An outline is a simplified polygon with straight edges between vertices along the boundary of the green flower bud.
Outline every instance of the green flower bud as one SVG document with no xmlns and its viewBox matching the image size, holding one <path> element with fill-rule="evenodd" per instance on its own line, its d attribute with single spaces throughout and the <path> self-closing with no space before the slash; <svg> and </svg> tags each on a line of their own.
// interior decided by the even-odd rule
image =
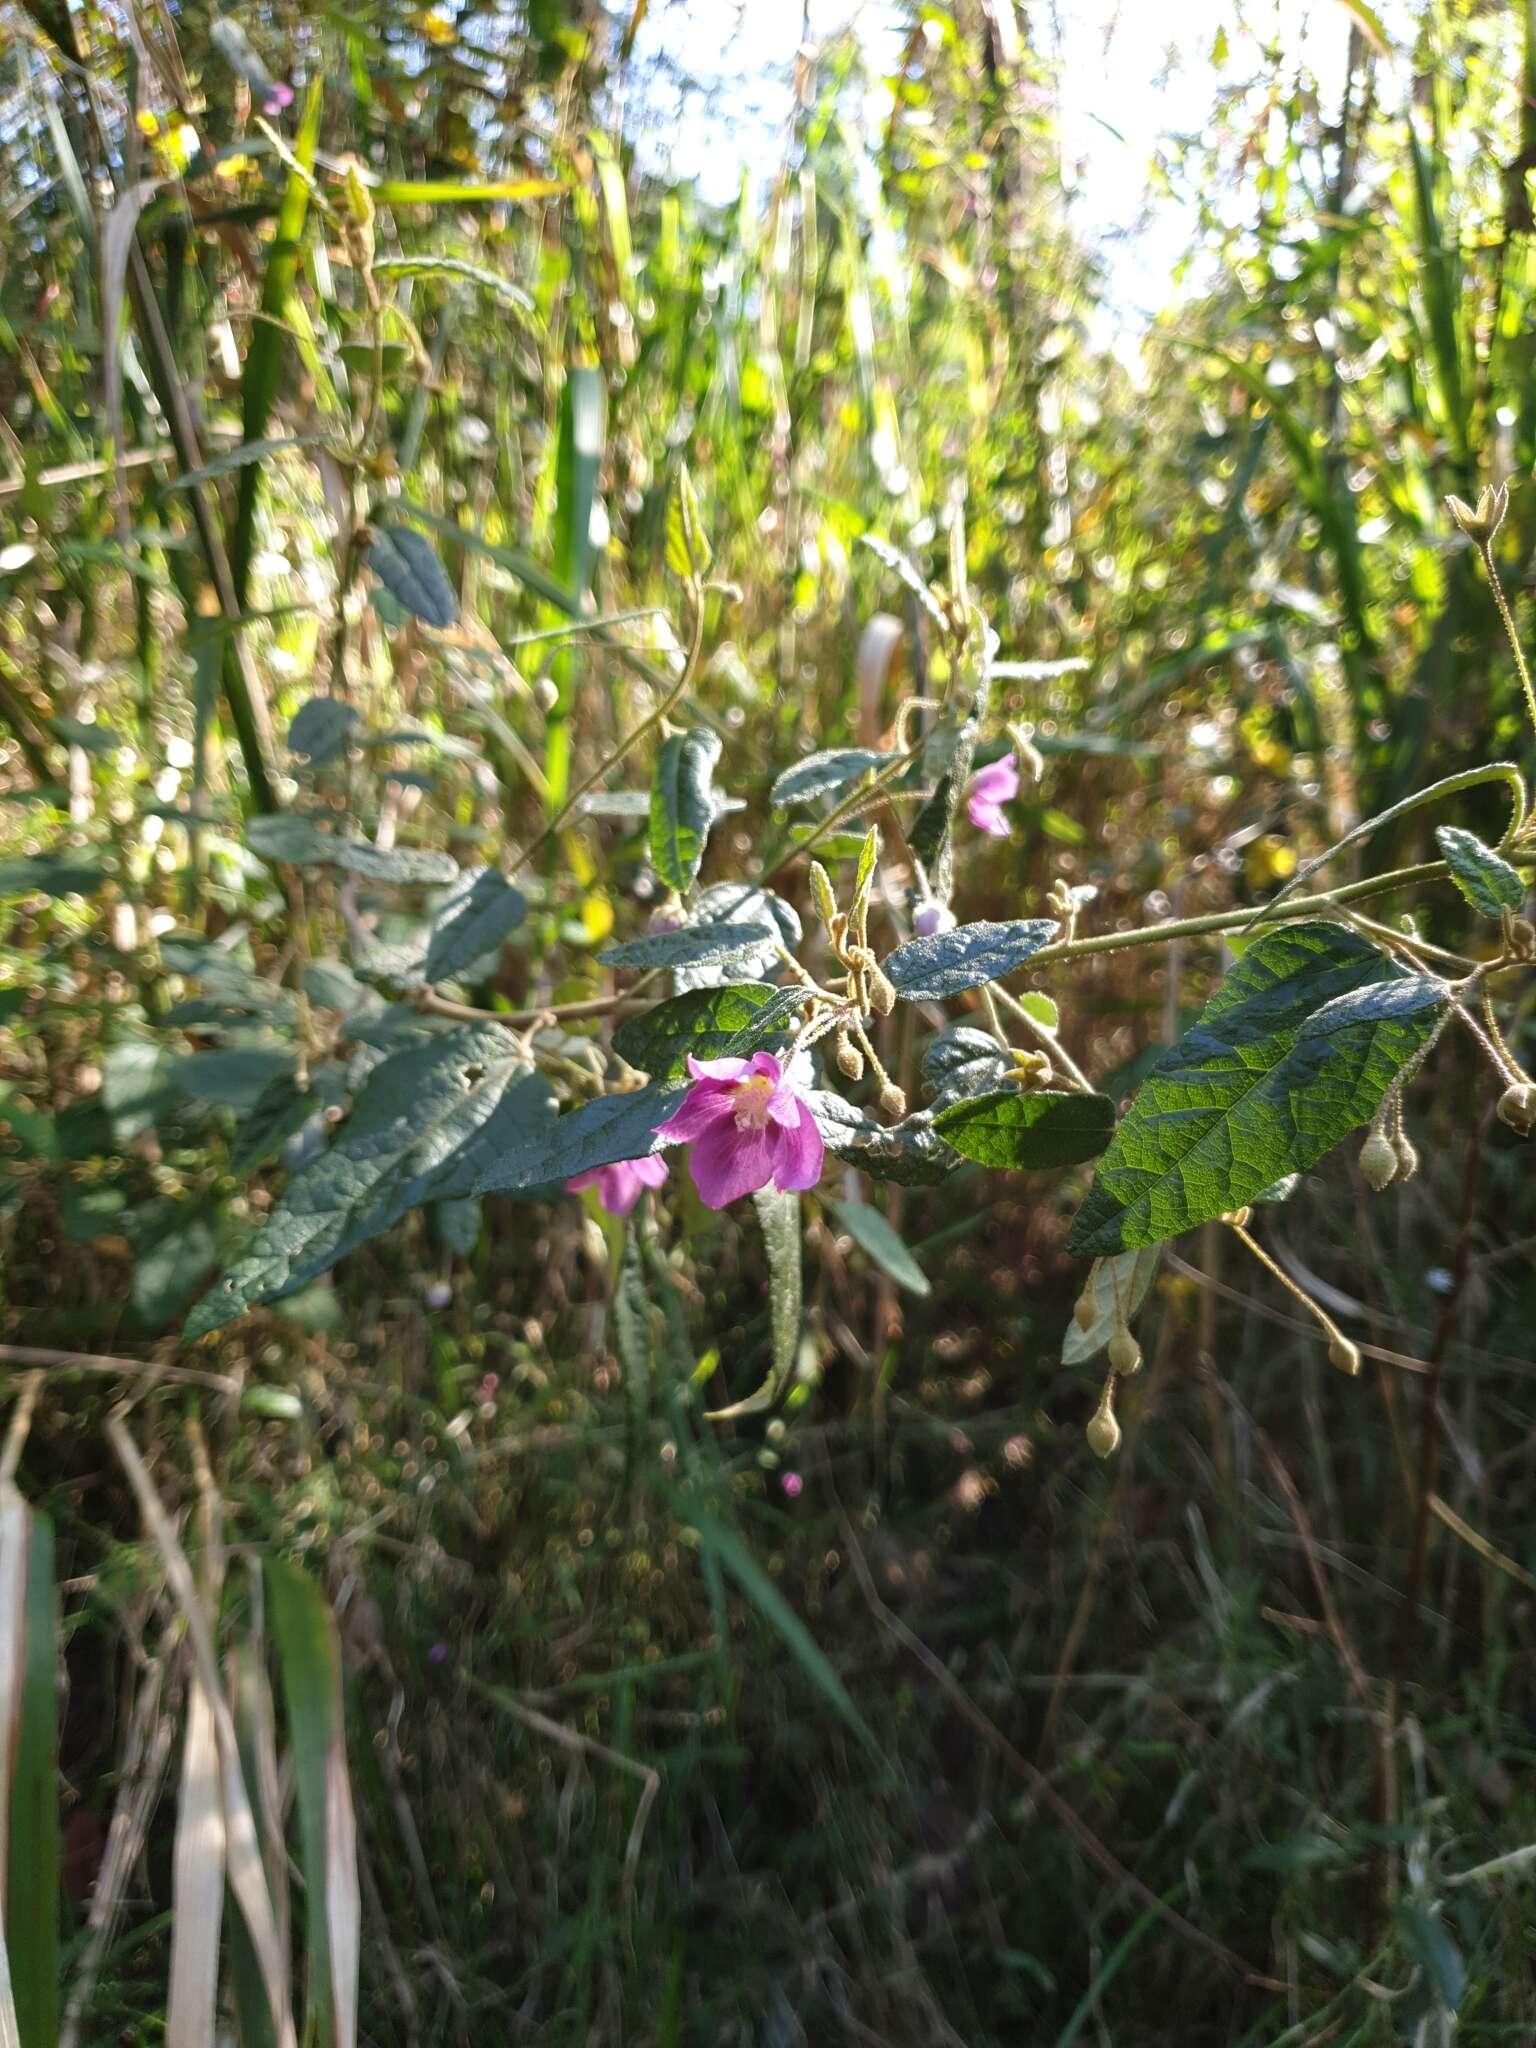
<svg viewBox="0 0 1536 2048">
<path fill-rule="evenodd" d="M 1091 1281 L 1077 1299 L 1074 1309 L 1074 1320 L 1079 1330 L 1086 1335 L 1096 1321 L 1097 1307 Z"/>
<path fill-rule="evenodd" d="M 1112 1336 L 1107 1349 L 1109 1363 L 1117 1374 L 1129 1376 L 1139 1370 L 1142 1363 L 1142 1353 L 1140 1345 L 1129 1329 L 1123 1326 Z"/>
<path fill-rule="evenodd" d="M 1121 1430 L 1110 1407 L 1106 1404 L 1101 1404 L 1087 1425 L 1085 1433 L 1089 1447 L 1098 1458 L 1107 1459 L 1115 1453 L 1121 1442 Z"/>
<path fill-rule="evenodd" d="M 1499 1100 L 1496 1112 L 1502 1121 L 1521 1136 L 1528 1136 L 1536 1124 L 1536 1084 L 1522 1081 L 1509 1086 Z"/>
<path fill-rule="evenodd" d="M 1381 1192 L 1398 1176 L 1400 1169 L 1399 1153 L 1391 1138 L 1379 1127 L 1373 1127 L 1362 1146 L 1359 1159 L 1362 1175 L 1373 1191 Z"/>
<path fill-rule="evenodd" d="M 1463 534 L 1477 546 L 1485 546 L 1493 539 L 1505 516 L 1508 504 L 1508 485 L 1501 484 L 1482 489 L 1475 509 L 1468 506 L 1458 497 L 1450 494 L 1445 501 L 1452 518 Z"/>
</svg>

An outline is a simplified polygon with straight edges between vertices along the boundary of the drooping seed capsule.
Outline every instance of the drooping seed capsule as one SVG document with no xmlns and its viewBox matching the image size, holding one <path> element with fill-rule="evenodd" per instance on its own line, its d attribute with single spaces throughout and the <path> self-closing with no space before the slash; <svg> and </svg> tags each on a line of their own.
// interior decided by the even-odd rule
<svg viewBox="0 0 1536 2048">
<path fill-rule="evenodd" d="M 1141 1367 L 1143 1356 L 1141 1348 L 1136 1338 L 1128 1328 L 1122 1326 L 1113 1335 L 1107 1348 L 1107 1354 L 1110 1365 L 1117 1374 L 1128 1376 L 1138 1371 Z"/>
<path fill-rule="evenodd" d="M 882 1113 L 894 1120 L 899 1120 L 905 1117 L 907 1110 L 907 1099 L 902 1089 L 894 1082 L 887 1080 L 881 1088 L 878 1100 Z"/>
<path fill-rule="evenodd" d="M 1529 1082 L 1519 1082 L 1510 1085 L 1501 1096 L 1497 1106 L 1497 1114 L 1504 1123 L 1522 1137 L 1528 1136 L 1536 1125 L 1536 1085 Z"/>
<path fill-rule="evenodd" d="M 893 1010 L 897 999 L 894 987 L 878 965 L 868 969 L 868 994 L 871 1011 L 880 1016 L 889 1016 Z"/>
<path fill-rule="evenodd" d="M 1085 1434 L 1089 1447 L 1099 1459 L 1108 1459 L 1118 1450 L 1122 1439 L 1122 1433 L 1111 1408 L 1106 1404 L 1102 1404 L 1087 1424 Z"/>
<path fill-rule="evenodd" d="M 837 1035 L 835 1054 L 836 1063 L 843 1076 L 852 1082 L 862 1078 L 865 1066 L 863 1055 L 844 1030 Z"/>
<path fill-rule="evenodd" d="M 1331 1336 L 1328 1353 L 1330 1362 L 1336 1367 L 1350 1376 L 1357 1376 L 1361 1367 L 1360 1353 L 1357 1346 L 1335 1329 Z"/>
<path fill-rule="evenodd" d="M 1074 1320 L 1080 1332 L 1087 1334 L 1092 1327 L 1097 1317 L 1097 1305 L 1091 1280 L 1076 1300 L 1074 1308 Z"/>
<path fill-rule="evenodd" d="M 1396 1136 L 1394 1141 L 1397 1159 L 1397 1176 L 1400 1181 L 1407 1181 L 1416 1174 L 1420 1162 L 1417 1149 L 1405 1133 L 1400 1131 Z"/>
<path fill-rule="evenodd" d="M 1397 1149 L 1391 1138 L 1380 1127 L 1373 1127 L 1362 1146 L 1359 1158 L 1361 1173 L 1374 1192 L 1382 1192 L 1400 1173 L 1400 1161 Z"/>
</svg>

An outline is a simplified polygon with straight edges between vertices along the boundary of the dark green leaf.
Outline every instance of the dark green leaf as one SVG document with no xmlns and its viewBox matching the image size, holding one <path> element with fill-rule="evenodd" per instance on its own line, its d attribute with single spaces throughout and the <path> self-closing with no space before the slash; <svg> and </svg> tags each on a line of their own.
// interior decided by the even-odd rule
<svg viewBox="0 0 1536 2048">
<path fill-rule="evenodd" d="M 843 1227 L 866 1255 L 901 1287 L 919 1296 L 931 1294 L 931 1283 L 899 1234 L 880 1211 L 868 1203 L 835 1200 L 828 1203 Z"/>
<path fill-rule="evenodd" d="M 1115 1105 L 1108 1096 L 1081 1092 L 1040 1091 L 1025 1093 L 1013 1088 L 953 1103 L 934 1112 L 934 1127 L 948 1144 L 965 1156 L 993 1168 L 1031 1170 L 1069 1165 L 1097 1156 L 1107 1145 L 1114 1127 Z"/>
<path fill-rule="evenodd" d="M 720 1409 L 708 1411 L 706 1418 L 714 1422 L 771 1410 L 789 1384 L 797 1362 L 803 1305 L 801 1199 L 799 1193 L 782 1191 L 770 1186 L 755 1191 L 753 1200 L 762 1230 L 769 1269 L 769 1296 L 772 1356 L 767 1376 L 757 1391 Z"/>
<path fill-rule="evenodd" d="M 1415 1901 L 1405 1900 L 1397 1908 L 1398 1924 L 1405 1946 L 1426 1974 L 1438 2005 L 1451 2014 L 1457 2012 L 1465 1990 L 1466 1978 L 1464 1962 L 1441 1917 Z"/>
<path fill-rule="evenodd" d="M 243 1111 L 253 1111 L 266 1090 L 294 1067 L 293 1053 L 274 1049 L 245 1049 L 201 1052 L 171 1061 L 166 1076 L 183 1094 L 198 1100 Z"/>
<path fill-rule="evenodd" d="M 1055 936 L 1059 926 L 1050 919 L 997 922 L 981 921 L 963 925 L 950 932 L 912 940 L 895 951 L 881 964 L 898 995 L 908 1001 L 938 1001 L 999 979 L 1030 958 Z"/>
<path fill-rule="evenodd" d="M 530 1144 L 536 1132 L 553 1123 L 553 1097 L 546 1081 L 528 1071 L 515 1040 L 498 1025 L 459 1025 L 391 1055 L 373 1070 L 335 1143 L 293 1179 L 282 1200 L 259 1227 L 246 1254 L 199 1303 L 187 1325 L 187 1337 L 204 1335 L 259 1301 L 269 1301 L 299 1289 L 361 1243 L 387 1229 L 413 1206 L 474 1194 L 493 1163 Z"/>
<path fill-rule="evenodd" d="M 163 1330 L 173 1321 L 217 1262 L 218 1247 L 209 1223 L 186 1202 L 175 1204 L 167 1226 L 135 1256 L 131 1297 L 147 1329 L 154 1331 Z"/>
<path fill-rule="evenodd" d="M 935 1037 L 926 1048 L 922 1060 L 922 1075 L 938 1106 L 967 1097 L 984 1094 L 997 1089 L 1016 1068 L 1012 1059 L 991 1034 L 972 1026 L 957 1026 Z"/>
<path fill-rule="evenodd" d="M 81 854 L 44 854 L 0 860 L 0 898 L 45 894 L 55 898 L 71 895 L 92 895 L 110 878 L 101 866 Z"/>
<path fill-rule="evenodd" d="M 935 1131 L 929 1112 L 915 1113 L 896 1126 L 879 1123 L 831 1091 L 815 1090 L 807 1097 L 825 1145 L 834 1155 L 880 1179 L 911 1186 L 938 1185 L 961 1163 L 960 1158 Z"/>
<path fill-rule="evenodd" d="M 439 1235 L 448 1248 L 459 1256 L 467 1258 L 473 1254 L 478 1244 L 482 1220 L 482 1206 L 479 1198 L 471 1196 L 435 1203 L 432 1211 L 434 1223 Z"/>
<path fill-rule="evenodd" d="M 626 968 L 656 968 L 729 963 L 739 969 L 746 958 L 755 957 L 772 938 L 771 929 L 759 924 L 712 923 L 688 925 L 669 932 L 657 932 L 605 950 L 597 956 L 600 964 Z"/>
<path fill-rule="evenodd" d="M 58 738 L 68 745 L 77 746 L 94 755 L 103 756 L 113 753 L 123 744 L 120 735 L 110 727 L 57 715 L 46 722 Z"/>
<path fill-rule="evenodd" d="M 684 1076 L 688 1055 L 701 1059 L 740 1055 L 742 1041 L 756 1037 L 752 1051 L 785 1029 L 783 1017 L 763 1030 L 757 1023 L 758 1013 L 774 1006 L 778 991 L 763 983 L 743 983 L 685 992 L 623 1022 L 614 1033 L 613 1046 L 623 1059 L 656 1082 Z"/>
<path fill-rule="evenodd" d="M 330 859 L 345 869 L 369 879 L 401 886 L 434 885 L 458 881 L 460 873 L 458 865 L 450 855 L 432 850 L 393 848 L 381 849 L 362 841 L 333 840 L 329 842 Z"/>
<path fill-rule="evenodd" d="M 1074 1226 L 1070 1247 L 1078 1254 L 1104 1254 L 1158 1242 L 1250 1202 L 1285 1175 L 1303 1171 L 1372 1115 L 1405 1063 L 1429 1041 L 1448 996 L 1443 983 L 1412 974 L 1344 925 L 1315 921 L 1267 932 L 1245 952 L 1192 1028 L 1153 1070 L 1121 1124 Z"/>
<path fill-rule="evenodd" d="M 226 451 L 200 467 L 186 471 L 161 487 L 167 492 L 188 490 L 254 464 L 265 465 L 288 450 L 303 450 L 316 444 L 313 436 L 264 437 L 244 442 Z"/>
<path fill-rule="evenodd" d="M 508 934 L 522 922 L 526 909 L 525 898 L 494 868 L 466 871 L 434 918 L 424 969 L 426 982 L 437 983 L 460 975 L 488 954 L 493 954 Z"/>
<path fill-rule="evenodd" d="M 295 865 L 318 865 L 334 860 L 337 842 L 322 832 L 307 818 L 288 812 L 252 817 L 246 825 L 246 842 L 251 851 L 268 860 Z"/>
<path fill-rule="evenodd" d="M 730 882 L 713 884 L 701 891 L 694 903 L 689 927 L 696 930 L 708 924 L 753 925 L 777 936 L 777 942 L 793 953 L 801 938 L 800 919 L 792 906 L 775 894 L 751 884 Z M 771 937 L 738 957 L 674 966 L 675 987 L 682 990 L 769 976 L 777 972 L 779 964 L 776 942 Z"/>
<path fill-rule="evenodd" d="M 332 759 L 345 748 L 350 731 L 358 720 L 354 708 L 337 697 L 317 696 L 308 700 L 296 714 L 289 727 L 288 744 L 291 751 L 306 756 L 313 765 L 320 765 Z"/>
<path fill-rule="evenodd" d="M 430 540 L 411 527 L 375 525 L 367 563 L 386 589 L 409 613 L 437 629 L 453 626 L 458 616 L 458 605 L 451 585 Z"/>
<path fill-rule="evenodd" d="M 567 1179 L 599 1167 L 646 1156 L 661 1148 L 655 1140 L 656 1127 L 672 1115 L 688 1090 L 676 1084 L 605 1096 L 560 1115 L 553 1123 L 544 1123 L 485 1166 L 476 1184 L 477 1192 L 529 1192 L 562 1187 Z"/>
<path fill-rule="evenodd" d="M 698 729 L 666 739 L 658 750 L 649 806 L 651 859 L 659 878 L 670 889 L 685 895 L 697 878 L 717 806 L 711 778 L 722 748 L 718 735 L 707 729 Z"/>
<path fill-rule="evenodd" d="M 300 1091 L 291 1068 L 271 1081 L 238 1128 L 230 1156 L 230 1172 L 243 1176 L 276 1156 L 286 1142 L 316 1116 L 340 1104 L 345 1096 L 345 1072 L 339 1064 L 328 1062 L 311 1069 L 309 1088 Z"/>
<path fill-rule="evenodd" d="M 1472 907 L 1485 917 L 1498 919 L 1503 908 L 1518 913 L 1524 902 L 1527 888 L 1513 867 L 1469 831 L 1443 825 L 1436 830 L 1436 840 L 1459 889 Z"/>
<path fill-rule="evenodd" d="M 812 754 L 797 762 L 778 777 L 770 791 L 770 802 L 775 809 L 786 809 L 809 802 L 862 781 L 866 775 L 877 773 L 901 757 L 895 754 L 862 748 L 828 750 Z"/>
</svg>

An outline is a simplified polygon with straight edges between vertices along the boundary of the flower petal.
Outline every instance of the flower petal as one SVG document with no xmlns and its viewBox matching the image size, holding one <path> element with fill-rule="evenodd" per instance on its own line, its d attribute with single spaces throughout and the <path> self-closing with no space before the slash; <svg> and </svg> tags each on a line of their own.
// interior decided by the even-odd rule
<svg viewBox="0 0 1536 2048">
<path fill-rule="evenodd" d="M 661 1187 L 667 1179 L 669 1170 L 666 1161 L 656 1153 L 628 1163 L 642 1186 L 653 1188 Z"/>
<path fill-rule="evenodd" d="M 690 1054 L 686 1056 L 689 1075 L 695 1080 L 711 1080 L 719 1082 L 734 1082 L 746 1078 L 754 1069 L 751 1061 L 737 1057 L 726 1057 L 701 1061 Z"/>
<path fill-rule="evenodd" d="M 753 1054 L 749 1064 L 753 1075 L 770 1079 L 777 1085 L 781 1080 L 783 1072 L 781 1064 L 777 1057 L 770 1052 L 759 1050 Z"/>
<path fill-rule="evenodd" d="M 734 1123 L 735 1084 L 725 1080 L 705 1079 L 696 1083 L 671 1117 L 656 1127 L 656 1136 L 663 1145 L 696 1140 L 718 1121 Z"/>
<path fill-rule="evenodd" d="M 809 1106 L 798 1100 L 799 1119 L 793 1129 L 779 1127 L 771 1134 L 774 1157 L 773 1176 L 775 1186 L 782 1192 L 806 1190 L 815 1186 L 821 1177 L 824 1163 L 824 1143 Z"/>
<path fill-rule="evenodd" d="M 605 1209 L 615 1217 L 627 1216 L 634 1209 L 642 1190 L 642 1183 L 634 1162 L 623 1161 L 614 1163 L 599 1170 L 600 1198 Z"/>
<path fill-rule="evenodd" d="M 599 1168 L 592 1168 L 569 1178 L 564 1183 L 565 1192 L 579 1192 L 599 1184 L 601 1174 L 607 1169 Z"/>
<path fill-rule="evenodd" d="M 774 1174 L 777 1132 L 738 1130 L 733 1120 L 715 1124 L 693 1144 L 689 1156 L 689 1170 L 702 1201 L 711 1208 L 722 1209 L 738 1198 L 767 1184 Z"/>
<path fill-rule="evenodd" d="M 972 793 L 993 804 L 1009 801 L 1019 794 L 1020 780 L 1016 762 L 1010 754 L 976 771 L 971 782 Z"/>
</svg>

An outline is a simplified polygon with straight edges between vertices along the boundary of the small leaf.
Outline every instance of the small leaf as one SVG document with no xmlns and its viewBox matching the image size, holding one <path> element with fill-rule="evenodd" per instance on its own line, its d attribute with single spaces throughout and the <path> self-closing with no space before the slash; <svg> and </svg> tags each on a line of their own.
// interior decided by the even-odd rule
<svg viewBox="0 0 1536 2048">
<path fill-rule="evenodd" d="M 1081 1092 L 1036 1091 L 1025 1094 L 1014 1088 L 957 1102 L 935 1111 L 933 1128 L 959 1153 L 989 1167 L 1027 1171 L 1074 1164 L 1096 1156 L 1106 1148 L 1114 1127 L 1115 1105 L 1108 1096 Z"/>
<path fill-rule="evenodd" d="M 119 734 L 110 727 L 56 715 L 47 720 L 47 724 L 57 737 L 67 745 L 76 746 L 98 757 L 108 755 L 116 751 L 122 744 Z"/>
<path fill-rule="evenodd" d="M 315 436 L 294 436 L 290 437 L 264 437 L 244 442 L 222 453 L 206 464 L 183 473 L 161 486 L 166 493 L 192 489 L 253 464 L 265 465 L 288 450 L 302 450 L 315 445 Z"/>
<path fill-rule="evenodd" d="M 920 1297 L 931 1294 L 931 1283 L 900 1235 L 880 1211 L 868 1203 L 831 1200 L 829 1204 L 844 1228 L 864 1253 L 898 1285 Z"/>
<path fill-rule="evenodd" d="M 373 538 L 368 551 L 368 565 L 388 591 L 411 614 L 436 628 L 447 628 L 456 622 L 459 611 L 453 589 L 430 541 L 411 527 L 381 525 L 373 527 Z"/>
<path fill-rule="evenodd" d="M 1415 1901 L 1405 1900 L 1397 1908 L 1398 1927 L 1406 1947 L 1424 1971 L 1439 2006 L 1451 2014 L 1458 2010 L 1465 1990 L 1466 1975 L 1464 1962 L 1441 1917 Z"/>
<path fill-rule="evenodd" d="M 333 840 L 329 842 L 329 856 L 338 866 L 369 879 L 404 886 L 434 885 L 458 881 L 461 871 L 451 855 L 433 850 L 395 848 L 381 849 L 362 841 Z"/>
<path fill-rule="evenodd" d="M 466 870 L 434 918 L 424 969 L 425 980 L 432 984 L 457 977 L 487 955 L 495 952 L 509 933 L 522 923 L 527 908 L 524 897 L 497 869 Z"/>
<path fill-rule="evenodd" d="M 775 975 L 779 966 L 778 945 L 794 953 L 801 939 L 801 923 L 794 908 L 774 893 L 750 884 L 731 882 L 713 884 L 699 892 L 694 904 L 689 928 L 696 929 L 712 923 L 761 926 L 768 935 L 759 946 L 736 957 L 674 966 L 674 987 L 681 990 Z"/>
<path fill-rule="evenodd" d="M 705 728 L 665 739 L 658 753 L 652 785 L 649 812 L 651 860 L 662 883 L 679 894 L 687 894 L 697 877 L 718 803 L 712 784 L 713 771 L 722 749 L 718 736 Z"/>
<path fill-rule="evenodd" d="M 336 757 L 345 747 L 351 729 L 358 720 L 354 708 L 337 697 L 317 696 L 308 700 L 296 714 L 289 727 L 288 744 L 291 751 L 306 756 L 313 766 L 319 766 Z"/>
<path fill-rule="evenodd" d="M 40 894 L 56 898 L 72 895 L 92 895 L 110 879 L 105 870 L 86 856 L 51 853 L 0 860 L 0 899 Z"/>
<path fill-rule="evenodd" d="M 930 1113 L 919 1111 L 893 1126 L 880 1123 L 830 1091 L 814 1090 L 807 1098 L 826 1147 L 836 1156 L 877 1178 L 908 1186 L 926 1186 L 939 1184 L 961 1164 L 960 1156 L 936 1133 Z"/>
<path fill-rule="evenodd" d="M 1085 1331 L 1074 1318 L 1069 1324 L 1062 1346 L 1062 1364 L 1071 1368 L 1085 1363 L 1103 1350 L 1122 1323 L 1128 1325 L 1149 1291 L 1161 1261 L 1161 1247 L 1141 1248 L 1096 1261 L 1086 1290 L 1093 1304 L 1093 1317 Z"/>
<path fill-rule="evenodd" d="M 708 573 L 713 557 L 711 545 L 703 528 L 696 492 L 686 464 L 680 464 L 667 512 L 665 556 L 668 568 L 685 583 L 697 583 Z"/>
<path fill-rule="evenodd" d="M 482 1205 L 479 1197 L 461 1197 L 433 1204 L 432 1217 L 438 1234 L 448 1249 L 461 1257 L 468 1258 L 473 1254 L 478 1244 L 482 1225 Z"/>
<path fill-rule="evenodd" d="M 1050 996 L 1038 991 L 1027 991 L 1019 999 L 1020 1007 L 1038 1024 L 1048 1031 L 1055 1032 L 1059 1026 L 1059 1012 L 1057 1004 Z"/>
<path fill-rule="evenodd" d="M 644 1089 L 605 1096 L 569 1111 L 527 1133 L 482 1170 L 473 1191 L 529 1194 L 561 1187 L 567 1179 L 599 1167 L 647 1156 L 662 1148 L 656 1140 L 656 1128 L 670 1117 L 688 1092 L 683 1085 L 652 1085 Z"/>
<path fill-rule="evenodd" d="M 743 1055 L 740 1044 L 749 1040 L 751 1051 L 785 1030 L 786 1020 L 780 1015 L 764 1029 L 757 1024 L 757 1013 L 772 1007 L 779 992 L 762 983 L 744 983 L 687 991 L 623 1022 L 614 1033 L 613 1049 L 632 1066 L 659 1082 L 684 1076 L 688 1055 L 701 1059 Z"/>
<path fill-rule="evenodd" d="M 977 1096 L 995 1091 L 1015 1070 L 1014 1062 L 991 1034 L 972 1026 L 961 1025 L 936 1036 L 925 1049 L 922 1061 L 923 1078 L 938 1106 L 967 1097 Z"/>
<path fill-rule="evenodd" d="M 881 965 L 899 997 L 909 1001 L 939 1001 L 1003 977 L 1044 947 L 1057 934 L 1058 926 L 1053 920 L 980 921 L 958 927 L 952 931 L 910 941 L 891 954 Z"/>
<path fill-rule="evenodd" d="M 335 857 L 336 842 L 323 833 L 307 818 L 290 813 L 274 813 L 252 817 L 246 824 L 246 843 L 252 852 L 267 860 L 294 865 L 316 865 L 328 863 Z"/>
<path fill-rule="evenodd" d="M 772 937 L 772 932 L 760 924 L 710 924 L 684 926 L 674 931 L 653 933 L 605 950 L 598 955 L 599 964 L 616 967 L 649 969 L 729 962 L 739 968 L 746 957 L 755 956 Z"/>
<path fill-rule="evenodd" d="M 863 933 L 869 897 L 881 847 L 881 835 L 877 826 L 871 826 L 865 835 L 860 848 L 856 870 L 853 895 L 849 913 L 850 929 L 856 933 Z"/>
<path fill-rule="evenodd" d="M 859 536 L 861 543 L 877 556 L 885 566 L 893 572 L 927 612 L 943 634 L 948 637 L 951 629 L 949 619 L 920 572 L 907 556 L 884 538 L 867 533 Z"/>
<path fill-rule="evenodd" d="M 1070 1245 L 1081 1256 L 1154 1244 L 1252 1201 L 1287 1174 L 1302 1172 L 1373 1114 L 1404 1065 L 1429 1042 L 1449 994 L 1435 978 L 1414 975 L 1341 923 L 1311 921 L 1264 933 L 1238 961 L 1192 1028 L 1155 1067 L 1123 1120 L 1074 1225 Z"/>
<path fill-rule="evenodd" d="M 784 771 L 773 784 L 769 801 L 774 809 L 783 810 L 809 802 L 862 781 L 866 775 L 877 773 L 902 757 L 897 754 L 862 748 L 826 750 L 807 756 Z"/>
<path fill-rule="evenodd" d="M 1487 918 L 1498 919 L 1503 908 L 1518 913 L 1524 902 L 1527 888 L 1515 868 L 1468 831 L 1443 825 L 1436 830 L 1436 840 L 1461 893 L 1476 911 Z"/>
<path fill-rule="evenodd" d="M 767 1186 L 754 1192 L 753 1200 L 762 1229 L 769 1267 L 769 1294 L 771 1334 L 771 1361 L 768 1375 L 756 1392 L 723 1408 L 707 1411 L 707 1420 L 718 1421 L 766 1411 L 776 1404 L 791 1379 L 797 1362 L 803 1304 L 801 1195 Z"/>
<path fill-rule="evenodd" d="M 534 302 L 526 291 L 511 279 L 462 259 L 444 256 L 400 256 L 376 258 L 372 267 L 375 277 L 387 275 L 404 276 L 442 275 L 463 280 L 495 295 L 532 325 L 538 325 Z"/>
</svg>

